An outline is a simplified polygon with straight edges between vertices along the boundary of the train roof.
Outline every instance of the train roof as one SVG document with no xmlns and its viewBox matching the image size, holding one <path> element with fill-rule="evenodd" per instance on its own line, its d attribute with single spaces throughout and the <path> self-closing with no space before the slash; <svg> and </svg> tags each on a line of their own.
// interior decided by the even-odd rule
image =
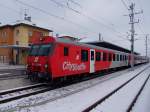
<svg viewBox="0 0 150 112">
<path fill-rule="evenodd" d="M 100 49 L 101 48 L 105 50 L 109 50 L 117 52 L 127 53 L 131 53 L 130 50 L 128 50 L 124 48 L 120 47 L 116 45 L 114 45 L 110 43 L 106 42 L 101 42 L 103 43 L 99 42 L 101 43 L 97 42 L 81 42 L 71 41 L 66 39 L 60 38 L 56 38 L 56 41 L 59 42 L 70 44 L 77 45 L 85 47 L 88 47 Z M 138 55 L 140 54 L 136 53 L 134 54 Z"/>
<path fill-rule="evenodd" d="M 94 41 L 92 42 L 86 42 L 84 43 L 89 44 L 97 46 L 106 48 L 119 51 L 129 53 L 131 53 L 131 51 L 127 49 L 116 45 L 105 41 Z M 134 53 L 134 54 L 139 55 L 139 53 L 135 52 Z"/>
<path fill-rule="evenodd" d="M 67 39 L 61 38 L 56 38 L 49 36 L 50 38 L 45 38 L 44 41 L 46 39 L 47 41 L 50 40 L 50 41 L 55 40 L 57 42 L 59 42 L 69 44 L 78 45 L 83 47 L 87 47 L 101 49 L 113 51 L 123 53 L 129 53 L 127 54 L 131 53 L 131 51 L 127 49 L 113 44 L 105 41 L 100 41 L 86 42 L 72 41 Z M 134 52 L 135 55 L 139 55 L 139 53 Z"/>
</svg>

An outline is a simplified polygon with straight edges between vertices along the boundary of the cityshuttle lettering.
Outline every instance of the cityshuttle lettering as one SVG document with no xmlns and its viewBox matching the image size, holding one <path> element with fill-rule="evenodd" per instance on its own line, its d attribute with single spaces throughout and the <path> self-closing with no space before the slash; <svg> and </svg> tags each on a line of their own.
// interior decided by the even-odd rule
<svg viewBox="0 0 150 112">
<path fill-rule="evenodd" d="M 86 65 L 83 63 L 79 64 L 68 62 L 64 62 L 63 65 L 63 70 L 76 71 L 85 70 L 86 69 Z"/>
</svg>

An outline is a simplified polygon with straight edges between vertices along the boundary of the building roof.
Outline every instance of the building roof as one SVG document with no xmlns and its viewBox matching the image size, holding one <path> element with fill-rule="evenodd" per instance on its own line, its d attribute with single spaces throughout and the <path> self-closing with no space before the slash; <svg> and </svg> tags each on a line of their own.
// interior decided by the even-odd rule
<svg viewBox="0 0 150 112">
<path fill-rule="evenodd" d="M 31 46 L 26 46 L 14 45 L 0 45 L 0 48 L 24 48 L 29 49 L 30 47 Z"/>
<path fill-rule="evenodd" d="M 1 29 L 8 27 L 12 27 L 13 29 L 13 26 L 12 25 L 6 24 L 7 25 L 0 26 L 0 30 Z"/>
<path fill-rule="evenodd" d="M 1 26 L 0 25 L 0 29 L 7 27 L 12 27 L 13 28 L 19 26 L 25 26 L 35 28 L 42 30 L 48 31 L 49 32 L 53 32 L 53 31 L 48 29 L 37 26 L 34 24 L 30 24 L 22 22 L 14 24 L 13 25 L 9 24 L 8 24 Z"/>
<path fill-rule="evenodd" d="M 35 28 L 42 30 L 49 31 L 49 32 L 53 32 L 53 31 L 48 29 L 37 26 L 34 24 L 30 25 L 32 24 L 21 23 L 17 23 L 19 24 L 12 25 L 15 27 L 20 26 L 25 26 Z"/>
<path fill-rule="evenodd" d="M 61 43 L 65 43 L 73 45 L 79 45 L 77 46 L 87 47 L 93 49 L 101 49 L 109 51 L 112 51 L 118 53 L 125 53 L 130 54 L 124 51 L 121 51 L 117 50 L 104 47 L 93 45 L 95 44 L 91 44 L 83 42 L 79 42 L 71 41 L 66 39 L 60 38 L 56 38 L 56 41 Z"/>
<path fill-rule="evenodd" d="M 116 45 L 105 41 L 94 41 L 92 42 L 86 42 L 86 44 L 89 44 L 97 46 L 106 48 L 119 51 L 129 53 L 131 53 L 131 51 L 127 49 Z M 137 55 L 139 55 L 139 53 L 135 52 L 133 52 Z"/>
</svg>

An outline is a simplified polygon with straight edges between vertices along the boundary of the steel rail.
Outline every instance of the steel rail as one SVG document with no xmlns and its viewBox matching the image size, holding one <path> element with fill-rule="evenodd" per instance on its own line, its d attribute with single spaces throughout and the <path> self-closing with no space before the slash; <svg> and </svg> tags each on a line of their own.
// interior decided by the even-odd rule
<svg viewBox="0 0 150 112">
<path fill-rule="evenodd" d="M 0 97 L 1 95 L 0 102 L 0 104 L 5 103 L 10 101 L 19 99 L 25 97 L 26 97 L 40 93 L 44 92 L 49 90 L 51 88 L 48 88 L 46 83 L 40 83 L 42 84 L 37 84 L 23 87 L 12 89 L 4 91 L 0 91 Z M 38 90 L 34 90 L 34 92 L 29 92 L 27 93 L 14 96 L 13 96 L 9 98 L 5 97 L 7 98 L 4 98 L 1 96 L 5 95 L 12 93 L 23 91 L 25 90 L 34 89 L 35 88 L 41 88 Z M 41 89 L 42 88 L 39 87 L 46 87 Z"/>
<path fill-rule="evenodd" d="M 150 73 L 149 75 L 143 84 L 138 92 L 129 106 L 127 110 L 127 112 L 133 111 L 132 110 L 132 109 L 134 106 L 136 102 L 144 88 L 150 77 Z"/>
<path fill-rule="evenodd" d="M 88 112 L 95 108 L 95 107 L 99 105 L 107 99 L 118 91 L 130 82 L 138 76 L 148 68 L 150 67 L 149 65 L 148 67 L 147 67 L 141 71 L 131 78 L 121 85 L 106 95 L 102 98 L 97 101 L 93 104 L 88 107 L 81 112 Z"/>
</svg>

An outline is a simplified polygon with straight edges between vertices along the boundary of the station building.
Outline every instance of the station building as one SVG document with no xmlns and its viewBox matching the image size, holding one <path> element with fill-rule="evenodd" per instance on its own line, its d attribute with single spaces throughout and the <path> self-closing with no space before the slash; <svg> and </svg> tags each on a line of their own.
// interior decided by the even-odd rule
<svg viewBox="0 0 150 112">
<path fill-rule="evenodd" d="M 9 25 L 11 24 L 0 26 L 0 63 L 18 64 L 26 64 L 27 55 L 29 50 L 29 46 L 35 41 L 43 36 L 47 36 L 52 35 L 52 30 L 47 29 L 45 28 L 39 27 L 34 24 L 29 24 L 25 23 L 21 22 L 23 23 L 17 23 L 13 25 Z"/>
</svg>

